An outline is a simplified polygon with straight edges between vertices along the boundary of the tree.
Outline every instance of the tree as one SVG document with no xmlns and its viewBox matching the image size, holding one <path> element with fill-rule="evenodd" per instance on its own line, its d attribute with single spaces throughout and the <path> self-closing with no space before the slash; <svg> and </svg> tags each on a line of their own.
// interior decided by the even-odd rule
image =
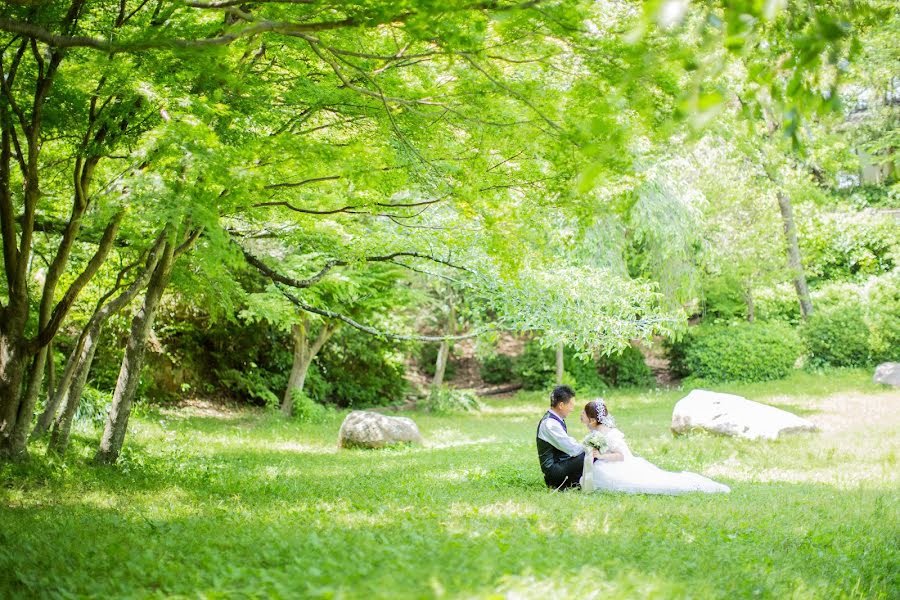
<svg viewBox="0 0 900 600">
<path fill-rule="evenodd" d="M 290 292 L 283 291 L 281 282 L 269 283 L 263 291 L 249 293 L 241 317 L 251 322 L 264 321 L 290 332 L 293 348 L 293 362 L 287 386 L 280 401 L 280 411 L 287 416 L 291 415 L 296 396 L 302 393 L 309 369 L 319 352 L 343 323 L 340 319 L 316 315 L 297 307 L 292 301 L 307 302 L 313 307 L 325 307 L 329 310 L 339 309 L 341 315 L 357 321 L 383 322 L 388 311 L 400 316 L 414 297 L 404 280 L 403 269 L 393 265 L 381 265 L 374 268 L 352 263 L 331 271 L 317 280 L 316 284 Z M 280 273 L 284 279 L 300 280 L 299 273 L 310 273 L 319 257 L 315 255 L 286 254 L 283 248 L 272 248 L 270 243 L 267 254 L 281 254 Z M 252 256 L 252 260 L 269 273 L 274 273 L 259 257 L 264 248 L 260 247 Z M 400 329 L 395 319 L 392 327 L 395 332 Z"/>
<path fill-rule="evenodd" d="M 622 302 L 602 301 L 612 318 L 577 302 L 579 321 L 562 313 L 568 299 L 550 290 L 553 282 L 531 265 L 530 235 L 549 204 L 579 218 L 591 213 L 594 203 L 582 197 L 599 181 L 613 182 L 629 174 L 642 151 L 633 141 L 662 142 L 678 127 L 678 114 L 706 113 L 721 95 L 708 89 L 710 71 L 695 69 L 699 59 L 753 40 L 761 32 L 802 30 L 804 36 L 781 35 L 784 47 L 806 52 L 791 55 L 792 85 L 780 96 L 788 106 L 812 97 L 803 73 L 818 65 L 825 50 L 840 53 L 851 37 L 834 20 L 865 12 L 831 5 L 808 12 L 797 2 L 763 20 L 758 3 L 737 2 L 678 14 L 639 4 L 465 2 L 448 6 L 407 1 L 396 3 L 287 3 L 263 0 L 239 6 L 230 2 L 89 3 L 73 0 L 67 4 L 5 5 L 0 14 L 4 101 L 0 118 L 0 210 L 7 297 L 0 309 L 0 436 L 5 455 L 21 455 L 42 378 L 46 351 L 76 299 L 108 255 L 108 244 L 97 246 L 96 257 L 56 302 L 57 286 L 93 200 L 89 185 L 101 175 L 107 183 L 94 191 L 128 191 L 118 173 L 145 173 L 131 183 L 160 178 L 183 186 L 182 207 L 159 220 L 187 241 L 201 229 L 212 254 L 224 255 L 228 230 L 241 221 L 258 224 L 256 236 L 283 226 L 304 230 L 317 218 L 356 223 L 350 238 L 309 245 L 343 261 L 371 256 L 433 256 L 413 235 L 399 235 L 388 223 L 420 233 L 417 211 L 447 208 L 437 246 L 460 254 L 473 240 L 461 227 L 471 223 L 482 229 L 471 275 L 473 284 L 495 295 L 502 322 L 519 327 L 538 324 L 557 342 L 567 337 L 584 349 L 596 343 L 621 344 L 621 335 L 648 334 L 660 321 L 650 291 L 637 282 L 611 277 Z M 59 208 L 51 188 L 74 200 L 55 247 L 32 332 L 29 288 L 36 215 Z M 131 150 L 170 133 L 185 149 L 185 172 L 164 168 L 165 159 Z M 568 273 L 583 292 L 598 292 L 599 275 L 581 267 Z M 350 324 L 354 319 L 294 298 L 301 309 Z M 115 239 L 118 227 L 130 229 L 135 211 L 109 223 L 102 239 Z M 144 321 L 134 331 L 137 340 L 152 318 L 155 291 L 145 297 Z M 70 187 L 51 176 L 59 163 L 71 170 Z M 770 77 L 773 69 L 762 60 L 753 80 Z M 540 308 L 536 297 L 544 292 L 560 306 Z M 209 151 L 227 149 L 228 161 L 216 161 Z M 164 268 L 153 285 L 166 281 Z"/>
<path fill-rule="evenodd" d="M 119 290 L 124 270 L 120 272 L 114 288 L 102 296 L 79 336 L 68 358 L 61 378 L 55 388 L 49 390 L 46 405 L 31 434 L 32 439 L 40 438 L 54 425 L 50 446 L 60 454 L 65 451 L 73 418 L 80 402 L 82 392 L 87 380 L 103 327 L 107 320 L 131 302 L 148 283 L 155 269 L 166 241 L 164 236 L 159 235 L 151 250 L 142 269 L 126 289 L 110 300 Z"/>
</svg>

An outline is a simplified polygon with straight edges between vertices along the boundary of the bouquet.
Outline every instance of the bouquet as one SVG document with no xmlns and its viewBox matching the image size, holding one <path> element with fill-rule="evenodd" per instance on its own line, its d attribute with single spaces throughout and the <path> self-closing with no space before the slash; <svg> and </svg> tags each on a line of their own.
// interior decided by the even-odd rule
<svg viewBox="0 0 900 600">
<path fill-rule="evenodd" d="M 598 450 L 601 454 L 607 452 L 609 447 L 606 436 L 602 433 L 598 431 L 592 431 L 586 436 L 582 442 L 583 445 L 588 452 L 594 449 Z"/>
</svg>

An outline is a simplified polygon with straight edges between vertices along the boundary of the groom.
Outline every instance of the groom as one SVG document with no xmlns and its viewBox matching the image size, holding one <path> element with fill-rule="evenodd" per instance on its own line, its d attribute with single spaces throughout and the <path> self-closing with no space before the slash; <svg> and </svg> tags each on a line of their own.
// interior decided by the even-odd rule
<svg viewBox="0 0 900 600">
<path fill-rule="evenodd" d="M 537 445 L 538 455 L 545 482 L 549 488 L 564 489 L 578 486 L 583 470 L 584 450 L 581 444 L 568 434 L 565 419 L 573 410 L 575 405 L 575 393 L 569 386 L 561 385 L 554 388 L 550 396 L 550 409 L 542 418 L 537 429 Z"/>
</svg>

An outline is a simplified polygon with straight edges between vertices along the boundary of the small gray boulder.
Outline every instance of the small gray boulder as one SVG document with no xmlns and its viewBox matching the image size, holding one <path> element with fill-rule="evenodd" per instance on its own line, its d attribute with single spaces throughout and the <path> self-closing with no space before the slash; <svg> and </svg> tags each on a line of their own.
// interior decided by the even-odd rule
<svg viewBox="0 0 900 600">
<path fill-rule="evenodd" d="M 421 444 L 423 440 L 417 427 L 412 419 L 405 417 L 391 417 L 369 411 L 351 411 L 344 420 L 339 431 L 339 446 L 343 448 L 379 448 L 398 443 L 410 443 Z"/>
<path fill-rule="evenodd" d="M 900 363 L 896 362 L 886 362 L 877 366 L 872 380 L 877 383 L 894 386 L 900 386 Z"/>
<path fill-rule="evenodd" d="M 702 390 L 694 390 L 676 404 L 673 411 L 671 428 L 674 434 L 685 433 L 697 429 L 748 439 L 761 439 L 774 440 L 783 434 L 818 430 L 814 424 L 789 412 L 767 405 L 751 401 L 739 396 Z"/>
</svg>

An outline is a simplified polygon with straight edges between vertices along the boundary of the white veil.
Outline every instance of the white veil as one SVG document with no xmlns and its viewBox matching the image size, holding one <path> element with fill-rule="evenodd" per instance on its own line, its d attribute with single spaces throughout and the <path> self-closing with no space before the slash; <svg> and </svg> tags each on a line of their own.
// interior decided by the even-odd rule
<svg viewBox="0 0 900 600">
<path fill-rule="evenodd" d="M 581 488 L 583 492 L 593 492 L 595 488 L 593 477 L 594 476 L 593 467 L 593 452 L 590 448 L 586 449 L 583 468 L 583 474 L 581 480 Z"/>
</svg>

